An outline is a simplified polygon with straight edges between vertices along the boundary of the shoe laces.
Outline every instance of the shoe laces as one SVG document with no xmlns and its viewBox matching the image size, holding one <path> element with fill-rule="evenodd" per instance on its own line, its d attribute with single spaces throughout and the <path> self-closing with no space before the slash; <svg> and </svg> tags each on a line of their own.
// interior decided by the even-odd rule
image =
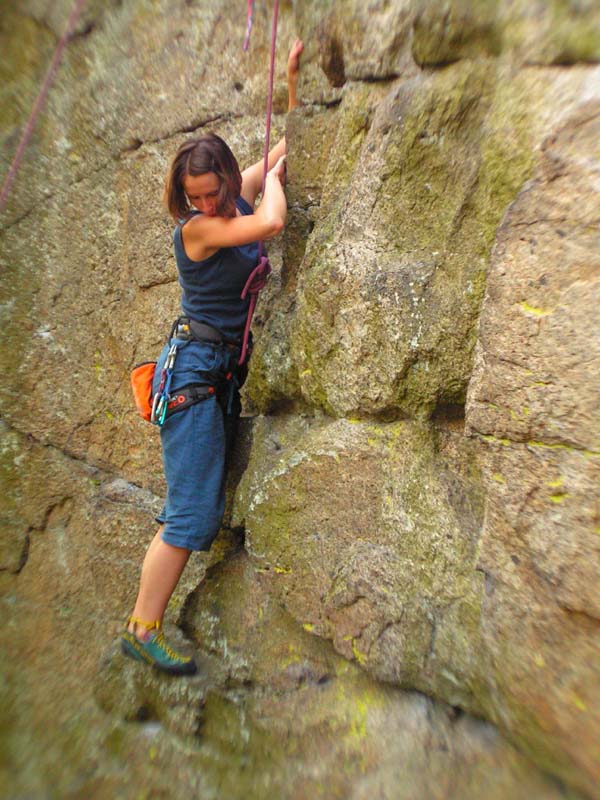
<svg viewBox="0 0 600 800">
<path fill-rule="evenodd" d="M 171 659 L 181 662 L 185 662 L 191 659 L 182 656 L 171 648 L 167 643 L 164 637 L 163 631 L 159 630 L 153 637 L 153 641 L 162 649 L 164 650 Z"/>
</svg>

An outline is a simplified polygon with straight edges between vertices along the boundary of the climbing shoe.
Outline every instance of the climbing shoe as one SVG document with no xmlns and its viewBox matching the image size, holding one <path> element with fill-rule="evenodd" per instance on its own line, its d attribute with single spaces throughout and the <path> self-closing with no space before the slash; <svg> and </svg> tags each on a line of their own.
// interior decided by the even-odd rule
<svg viewBox="0 0 600 800">
<path fill-rule="evenodd" d="M 182 656 L 171 648 L 165 641 L 160 621 L 148 623 L 133 617 L 128 620 L 127 625 L 131 622 L 139 624 L 152 633 L 147 641 L 140 641 L 134 633 L 127 631 L 121 637 L 121 649 L 123 654 L 136 660 L 143 661 L 157 669 L 175 675 L 191 675 L 197 673 L 197 665 L 191 657 Z"/>
</svg>

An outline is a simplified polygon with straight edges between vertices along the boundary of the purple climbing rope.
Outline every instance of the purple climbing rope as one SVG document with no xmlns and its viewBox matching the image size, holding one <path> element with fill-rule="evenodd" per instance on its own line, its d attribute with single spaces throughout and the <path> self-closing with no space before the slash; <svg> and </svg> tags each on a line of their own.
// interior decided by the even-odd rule
<svg viewBox="0 0 600 800">
<path fill-rule="evenodd" d="M 243 46 L 244 51 L 247 51 L 248 49 L 253 23 L 253 0 L 247 0 L 247 24 L 246 33 Z"/>
<path fill-rule="evenodd" d="M 3 184 L 0 194 L 0 212 L 5 207 L 11 186 L 20 166 L 24 153 L 32 134 L 36 121 L 61 60 L 65 48 L 74 30 L 86 0 L 76 0 L 72 8 L 65 31 L 57 45 L 51 62 L 23 132 L 16 152 Z"/>
<path fill-rule="evenodd" d="M 259 263 L 250 275 L 241 294 L 243 300 L 249 295 L 250 301 L 242 343 L 239 364 L 243 364 L 246 357 L 251 324 L 259 293 L 266 285 L 271 269 L 268 259 L 264 252 L 264 243 L 259 241 Z M 270 141 L 271 121 L 275 59 L 278 13 L 278 0 L 274 0 L 273 21 L 271 39 L 270 70 L 267 104 L 267 115 L 264 154 L 263 159 L 262 193 L 264 195 L 268 165 L 268 160 Z M 249 28 L 251 30 L 251 10 L 252 0 L 248 0 Z M 246 36 L 249 37 L 249 29 Z"/>
</svg>

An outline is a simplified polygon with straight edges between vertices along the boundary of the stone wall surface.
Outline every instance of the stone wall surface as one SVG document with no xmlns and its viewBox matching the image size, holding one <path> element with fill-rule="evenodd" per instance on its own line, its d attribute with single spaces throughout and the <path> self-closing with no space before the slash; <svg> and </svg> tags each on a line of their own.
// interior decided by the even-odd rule
<svg viewBox="0 0 600 800">
<path fill-rule="evenodd" d="M 164 175 L 173 152 L 188 135 L 210 129 L 225 137 L 243 166 L 261 158 L 272 4 L 257 2 L 249 54 L 242 51 L 245 4 L 200 0 L 87 2 L 0 220 L 2 419 L 0 582 L 3 603 L 2 780 L 13 796 L 118 797 L 172 797 L 173 786 L 209 797 L 346 798 L 597 798 L 600 781 L 600 329 L 600 12 L 596 2 L 449 0 L 281 2 L 272 136 L 288 136 L 287 230 L 269 247 L 274 274 L 259 303 L 244 422 L 224 527 L 210 554 L 192 559 L 169 608 L 169 632 L 200 652 L 202 674 L 183 683 L 149 675 L 108 646 L 132 605 L 142 558 L 164 490 L 157 432 L 137 418 L 129 394 L 128 371 L 135 363 L 156 357 L 180 302 L 168 220 L 160 202 Z M 5 172 L 71 5 L 66 1 L 28 0 L 3 6 L 0 16 L 0 162 Z M 286 116 L 285 51 L 297 35 L 304 39 L 299 107 Z"/>
</svg>

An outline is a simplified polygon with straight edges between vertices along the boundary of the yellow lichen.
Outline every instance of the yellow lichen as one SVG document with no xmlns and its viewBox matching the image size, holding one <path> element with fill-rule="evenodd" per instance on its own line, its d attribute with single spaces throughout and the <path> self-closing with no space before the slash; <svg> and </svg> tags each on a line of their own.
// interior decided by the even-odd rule
<svg viewBox="0 0 600 800">
<path fill-rule="evenodd" d="M 520 303 L 521 308 L 527 313 L 533 315 L 536 317 L 542 317 L 550 314 L 554 312 L 554 308 L 548 308 L 536 307 L 532 306 L 525 301 Z"/>
<path fill-rule="evenodd" d="M 509 446 L 511 443 L 509 439 L 503 438 L 498 438 L 492 435 L 479 434 L 480 438 L 486 441 L 498 443 L 504 446 Z"/>
<path fill-rule="evenodd" d="M 526 446 L 542 448 L 553 450 L 562 450 L 570 452 L 579 453 L 583 454 L 587 458 L 600 456 L 600 452 L 591 450 L 581 450 L 572 446 L 559 443 L 546 443 L 532 440 L 525 443 L 528 445 Z"/>
<path fill-rule="evenodd" d="M 551 494 L 550 499 L 552 503 L 559 504 L 563 502 L 568 496 L 568 494 L 566 493 L 558 493 L 553 495 L 552 496 Z"/>
<path fill-rule="evenodd" d="M 364 665 L 366 663 L 367 659 L 366 655 L 359 650 L 356 644 L 356 640 L 352 638 L 352 648 L 354 656 L 356 660 L 360 665 Z"/>
<path fill-rule="evenodd" d="M 573 702 L 576 707 L 581 711 L 585 712 L 587 710 L 585 704 L 581 698 L 573 692 L 572 696 Z"/>
</svg>

